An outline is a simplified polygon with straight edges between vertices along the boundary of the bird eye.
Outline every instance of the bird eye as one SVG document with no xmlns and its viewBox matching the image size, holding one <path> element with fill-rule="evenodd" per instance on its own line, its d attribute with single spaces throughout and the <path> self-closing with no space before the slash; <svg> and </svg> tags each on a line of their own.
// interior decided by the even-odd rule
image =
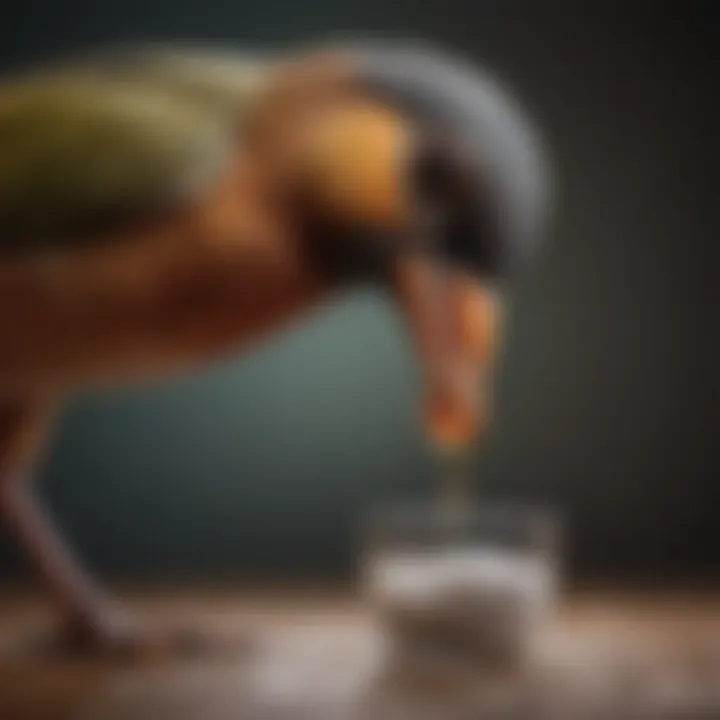
<svg viewBox="0 0 720 720">
<path fill-rule="evenodd" d="M 490 230 L 485 210 L 486 200 L 478 174 L 473 169 L 460 149 L 444 138 L 431 137 L 421 143 L 413 159 L 410 178 L 418 224 L 429 238 L 438 256 L 466 271 L 476 273 L 491 270 L 499 262 L 496 244 L 492 240 L 493 234 Z"/>
</svg>

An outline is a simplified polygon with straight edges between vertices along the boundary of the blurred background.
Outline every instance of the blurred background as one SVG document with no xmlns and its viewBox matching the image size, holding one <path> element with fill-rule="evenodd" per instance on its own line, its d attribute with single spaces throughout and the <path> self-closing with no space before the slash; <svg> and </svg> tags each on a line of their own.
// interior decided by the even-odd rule
<svg viewBox="0 0 720 720">
<path fill-rule="evenodd" d="M 716 580 L 720 559 L 720 442 L 720 366 L 716 291 L 717 213 L 715 209 L 717 128 L 712 118 L 717 89 L 712 70 L 716 41 L 710 0 L 668 4 L 518 0 L 411 0 L 214 2 L 210 0 L 26 0 L 3 9 L 0 24 L 0 65 L 4 71 L 96 45 L 149 40 L 219 41 L 228 45 L 262 47 L 348 36 L 423 38 L 488 65 L 524 99 L 554 151 L 562 200 L 546 250 L 513 297 L 497 399 L 498 421 L 479 468 L 478 489 L 485 497 L 547 502 L 566 513 L 570 576 L 576 581 Z M 390 498 L 428 498 L 435 480 L 416 416 L 416 381 L 413 358 L 392 307 L 370 291 L 314 316 L 289 334 L 273 339 L 250 356 L 229 360 L 195 375 L 141 388 L 78 396 L 68 406 L 42 464 L 43 494 L 91 567 L 114 579 L 345 578 L 353 571 L 359 515 Z M 0 543 L 0 576 L 13 579 L 25 569 L 9 543 Z"/>
</svg>

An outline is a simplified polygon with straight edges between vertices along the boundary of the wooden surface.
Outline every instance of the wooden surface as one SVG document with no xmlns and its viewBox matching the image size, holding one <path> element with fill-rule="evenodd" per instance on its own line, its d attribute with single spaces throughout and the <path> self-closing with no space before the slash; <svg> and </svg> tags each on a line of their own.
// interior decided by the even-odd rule
<svg viewBox="0 0 720 720">
<path fill-rule="evenodd" d="M 28 638 L 51 627 L 49 609 L 31 595 L 0 593 L 0 720 L 126 720 L 195 720 L 325 720 L 401 718 L 392 711 L 384 715 L 366 705 L 378 688 L 375 628 L 361 604 L 344 595 L 277 592 L 238 596 L 202 592 L 133 594 L 129 604 L 147 618 L 188 620 L 231 634 L 250 628 L 265 639 L 261 653 L 252 659 L 237 657 L 222 661 L 123 666 L 95 662 L 52 659 L 32 650 Z M 553 666 L 571 686 L 585 683 L 581 695 L 602 682 L 616 693 L 635 693 L 644 682 L 645 692 L 675 689 L 681 677 L 705 688 L 702 700 L 686 688 L 683 701 L 666 694 L 658 703 L 666 710 L 672 702 L 704 703 L 704 718 L 720 718 L 720 598 L 647 595 L 636 597 L 595 593 L 566 600 L 547 636 Z M 433 716 L 431 701 L 419 700 L 428 718 L 453 719 L 446 706 Z M 697 717 L 680 710 L 678 715 L 656 714 L 648 717 Z M 417 703 L 420 690 L 416 685 L 411 694 Z"/>
</svg>

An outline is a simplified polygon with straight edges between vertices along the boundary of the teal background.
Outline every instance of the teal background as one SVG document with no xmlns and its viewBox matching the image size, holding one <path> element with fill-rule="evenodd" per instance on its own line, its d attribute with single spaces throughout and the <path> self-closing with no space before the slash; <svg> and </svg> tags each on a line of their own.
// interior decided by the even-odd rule
<svg viewBox="0 0 720 720">
<path fill-rule="evenodd" d="M 415 494 L 427 486 L 430 479 L 414 415 L 415 395 L 413 357 L 403 341 L 401 324 L 384 297 L 370 293 L 313 313 L 295 329 L 268 342 L 246 357 L 223 362 L 192 377 L 172 379 L 152 386 L 80 398 L 70 408 L 56 436 L 44 475 L 57 511 L 97 564 L 121 573 L 152 574 L 160 567 L 162 574 L 253 575 L 337 572 L 351 562 L 358 514 L 372 502 L 400 490 Z"/>
</svg>

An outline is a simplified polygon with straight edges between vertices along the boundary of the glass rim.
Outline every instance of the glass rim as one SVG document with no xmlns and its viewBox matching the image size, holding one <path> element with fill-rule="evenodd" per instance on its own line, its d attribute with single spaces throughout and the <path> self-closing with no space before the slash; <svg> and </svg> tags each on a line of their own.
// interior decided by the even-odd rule
<svg viewBox="0 0 720 720">
<path fill-rule="evenodd" d="M 431 547 L 436 543 L 455 542 L 462 545 L 468 542 L 491 546 L 522 547 L 552 555 L 557 559 L 564 554 L 565 540 L 565 527 L 562 514 L 558 508 L 546 503 L 536 503 L 528 501 L 498 500 L 471 503 L 454 516 L 445 514 L 441 505 L 425 500 L 411 502 L 395 501 L 370 508 L 362 515 L 360 530 L 360 554 L 364 556 L 383 547 L 404 546 Z"/>
</svg>

